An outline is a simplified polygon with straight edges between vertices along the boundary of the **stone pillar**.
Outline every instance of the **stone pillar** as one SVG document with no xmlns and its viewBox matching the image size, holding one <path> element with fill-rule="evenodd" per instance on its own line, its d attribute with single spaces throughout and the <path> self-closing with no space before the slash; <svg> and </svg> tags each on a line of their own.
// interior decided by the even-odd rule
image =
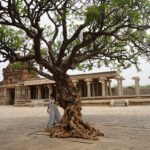
<svg viewBox="0 0 150 150">
<path fill-rule="evenodd" d="M 22 99 L 25 99 L 25 86 L 22 86 L 21 89 L 21 95 Z"/>
<path fill-rule="evenodd" d="M 92 95 L 94 98 L 95 94 L 95 82 L 93 81 L 91 85 L 93 86 L 91 86 L 92 90 Z"/>
<path fill-rule="evenodd" d="M 109 88 L 107 87 L 109 87 L 108 83 L 109 85 L 108 80 L 106 77 L 105 84 L 105 96 L 108 96 L 109 94 Z"/>
<path fill-rule="evenodd" d="M 100 80 L 101 80 L 102 88 L 102 96 L 106 96 L 106 82 L 107 78 L 103 77 L 101 77 Z"/>
<path fill-rule="evenodd" d="M 21 86 L 16 86 L 15 89 L 15 99 L 14 103 L 15 105 L 16 101 L 20 101 L 21 99 Z"/>
<path fill-rule="evenodd" d="M 118 83 L 118 96 L 122 96 L 123 94 L 123 90 L 122 81 L 125 79 L 121 76 L 117 76 L 116 78 Z"/>
<path fill-rule="evenodd" d="M 38 100 L 41 99 L 41 89 L 40 85 L 37 86 L 38 92 Z"/>
<path fill-rule="evenodd" d="M 78 88 L 80 96 L 82 97 L 82 90 L 81 83 L 79 82 L 78 86 L 79 90 Z"/>
<path fill-rule="evenodd" d="M 91 81 L 93 80 L 89 79 L 85 79 L 85 80 L 87 87 L 87 97 L 91 97 Z"/>
<path fill-rule="evenodd" d="M 6 106 L 8 102 L 8 98 L 7 89 L 8 88 L 4 87 L 4 94 L 3 92 L 4 96 L 3 94 L 4 98 L 4 103 Z"/>
<path fill-rule="evenodd" d="M 49 100 L 51 97 L 50 96 L 52 93 L 52 85 L 48 84 L 47 86 L 49 90 L 48 96 Z"/>
<path fill-rule="evenodd" d="M 76 88 L 77 88 L 77 86 L 78 80 L 72 80 L 73 83 Z"/>
<path fill-rule="evenodd" d="M 29 86 L 26 86 L 27 92 L 27 99 L 30 100 L 31 98 L 31 91 Z"/>
<path fill-rule="evenodd" d="M 111 85 L 112 80 L 108 80 L 109 93 L 109 96 L 112 96 L 112 92 Z"/>
<path fill-rule="evenodd" d="M 135 91 L 136 95 L 140 95 L 140 88 L 139 84 L 140 78 L 138 77 L 132 77 L 133 80 L 135 80 Z"/>
<path fill-rule="evenodd" d="M 96 83 L 96 96 L 99 96 L 99 80 L 97 80 Z"/>
</svg>

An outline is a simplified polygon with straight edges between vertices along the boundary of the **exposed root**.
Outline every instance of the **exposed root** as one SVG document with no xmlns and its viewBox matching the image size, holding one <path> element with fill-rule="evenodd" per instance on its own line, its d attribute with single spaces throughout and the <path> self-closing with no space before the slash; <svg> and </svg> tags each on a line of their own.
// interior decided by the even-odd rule
<svg viewBox="0 0 150 150">
<path fill-rule="evenodd" d="M 66 109 L 64 113 L 63 117 L 59 126 L 52 128 L 46 130 L 50 133 L 50 137 L 54 137 L 61 138 L 72 137 L 88 139 L 99 139 L 96 137 L 101 136 L 103 136 L 103 134 L 98 130 L 93 127 L 87 123 L 83 122 L 82 117 L 81 111 L 81 107 L 80 100 L 76 100 L 76 101 L 74 105 L 69 105 Z"/>
</svg>

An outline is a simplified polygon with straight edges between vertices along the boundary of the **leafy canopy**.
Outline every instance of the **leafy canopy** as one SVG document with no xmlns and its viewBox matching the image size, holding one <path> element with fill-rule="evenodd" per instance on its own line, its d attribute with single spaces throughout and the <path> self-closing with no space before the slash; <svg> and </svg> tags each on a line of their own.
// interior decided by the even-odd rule
<svg viewBox="0 0 150 150">
<path fill-rule="evenodd" d="M 3 57 L 2 61 L 6 61 L 8 60 L 12 62 L 21 61 L 29 61 L 34 67 L 32 69 L 36 70 L 40 74 L 46 77 L 50 78 L 49 74 L 42 71 L 43 67 L 53 74 L 58 73 L 66 73 L 68 69 L 91 69 L 94 67 L 100 67 L 103 65 L 109 66 L 115 68 L 127 68 L 134 64 L 137 66 L 139 56 L 149 59 L 150 57 L 150 37 L 149 33 L 150 23 L 150 0 L 69 0 L 1 0 L 0 5 L 0 53 Z"/>
</svg>

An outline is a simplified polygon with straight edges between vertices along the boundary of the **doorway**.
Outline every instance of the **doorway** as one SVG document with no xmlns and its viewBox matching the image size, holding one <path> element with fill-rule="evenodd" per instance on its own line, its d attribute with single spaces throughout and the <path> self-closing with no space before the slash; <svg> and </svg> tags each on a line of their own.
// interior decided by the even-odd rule
<svg viewBox="0 0 150 150">
<path fill-rule="evenodd" d="M 15 101 L 15 88 L 11 88 L 10 90 L 9 88 L 9 105 L 14 105 Z"/>
</svg>

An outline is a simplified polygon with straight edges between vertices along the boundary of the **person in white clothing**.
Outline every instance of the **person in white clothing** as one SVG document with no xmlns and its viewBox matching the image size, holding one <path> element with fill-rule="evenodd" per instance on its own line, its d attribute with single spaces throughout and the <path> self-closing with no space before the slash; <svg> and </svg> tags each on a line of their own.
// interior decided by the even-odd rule
<svg viewBox="0 0 150 150">
<path fill-rule="evenodd" d="M 47 111 L 49 114 L 49 120 L 47 126 L 47 128 L 51 128 L 56 126 L 60 121 L 61 120 L 61 116 L 59 111 L 57 107 L 56 101 L 54 97 L 55 97 L 54 94 L 51 94 L 51 96 L 47 110 Z"/>
</svg>

